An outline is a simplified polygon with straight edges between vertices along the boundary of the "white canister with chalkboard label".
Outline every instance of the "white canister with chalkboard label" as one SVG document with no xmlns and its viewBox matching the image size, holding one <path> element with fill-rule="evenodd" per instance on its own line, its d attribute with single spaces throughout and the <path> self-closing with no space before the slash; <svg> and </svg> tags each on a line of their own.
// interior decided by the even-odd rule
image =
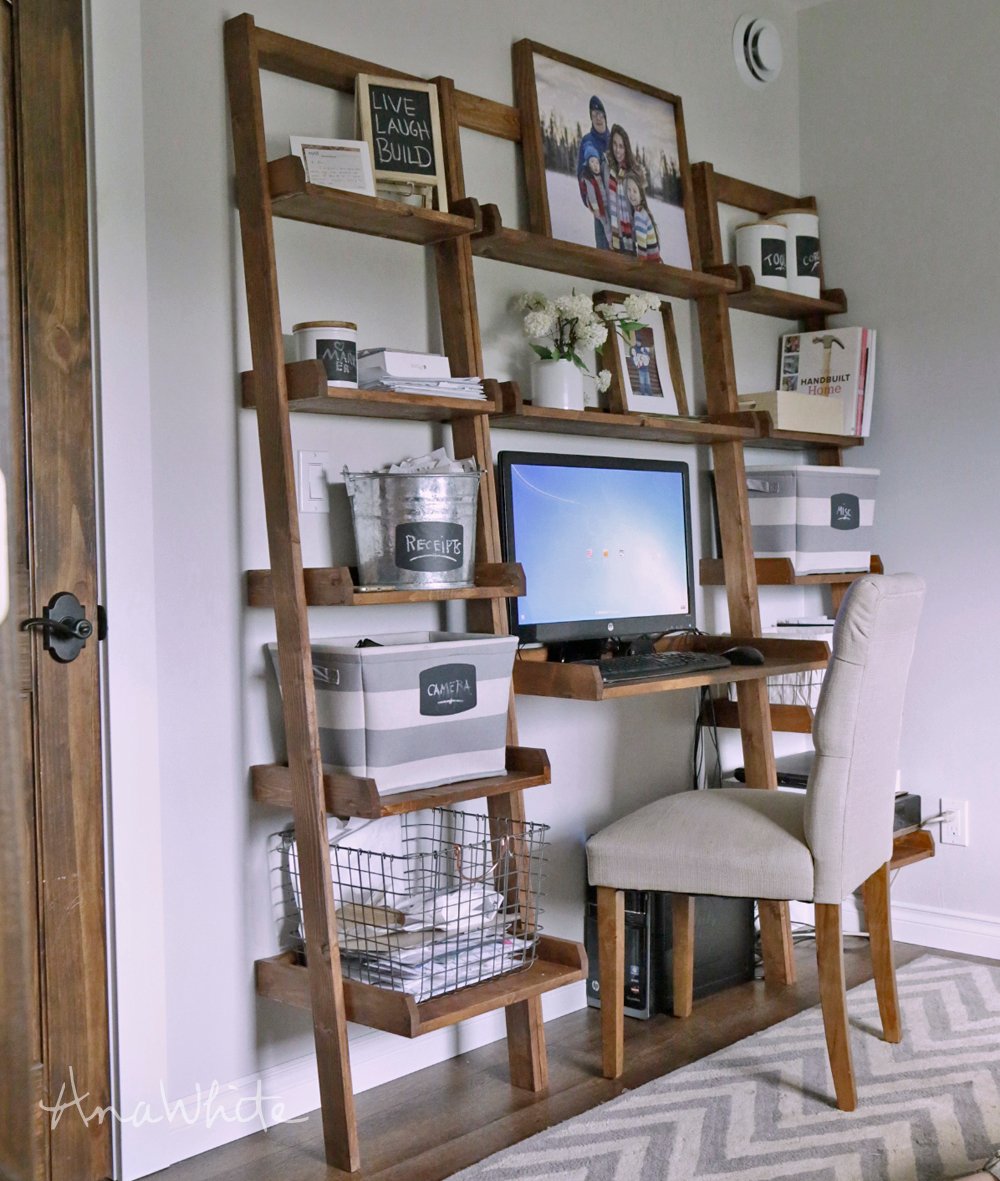
<svg viewBox="0 0 1000 1181">
<path fill-rule="evenodd" d="M 821 290 L 820 251 L 817 213 L 800 209 L 786 209 L 773 214 L 773 220 L 786 225 L 788 242 L 788 257 L 787 276 L 788 290 L 802 295 L 819 298 Z"/>
<path fill-rule="evenodd" d="M 329 386 L 357 388 L 357 327 L 354 323 L 342 321 L 314 321 L 297 324 L 293 328 L 297 356 L 300 361 L 319 360 L 324 366 Z"/>
<path fill-rule="evenodd" d="M 787 252 L 788 232 L 785 226 L 775 221 L 760 221 L 742 224 L 736 228 L 736 251 L 737 265 L 750 268 L 758 285 L 780 290 L 787 290 Z"/>
</svg>

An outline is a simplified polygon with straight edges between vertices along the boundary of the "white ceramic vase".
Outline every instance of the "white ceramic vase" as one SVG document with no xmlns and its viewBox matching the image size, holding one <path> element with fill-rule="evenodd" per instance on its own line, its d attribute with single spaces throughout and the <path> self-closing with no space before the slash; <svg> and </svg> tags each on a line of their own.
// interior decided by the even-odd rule
<svg viewBox="0 0 1000 1181">
<path fill-rule="evenodd" d="M 538 359 L 532 367 L 532 403 L 536 406 L 557 409 L 584 410 L 583 375 L 581 371 L 572 361 L 563 359 L 551 360 Z"/>
</svg>

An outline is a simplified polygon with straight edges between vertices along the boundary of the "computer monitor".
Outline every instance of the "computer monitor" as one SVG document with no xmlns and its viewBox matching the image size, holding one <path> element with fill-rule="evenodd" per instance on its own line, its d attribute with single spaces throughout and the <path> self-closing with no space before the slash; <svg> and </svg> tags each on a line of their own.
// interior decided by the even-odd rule
<svg viewBox="0 0 1000 1181">
<path fill-rule="evenodd" d="M 567 644 L 588 641 L 592 650 L 600 640 L 624 641 L 694 625 L 693 571 L 688 467 L 685 463 L 642 459 L 501 451 L 497 462 L 503 543 L 506 560 L 522 563 L 526 580 L 526 594 L 510 601 L 510 629 L 524 642 Z"/>
</svg>

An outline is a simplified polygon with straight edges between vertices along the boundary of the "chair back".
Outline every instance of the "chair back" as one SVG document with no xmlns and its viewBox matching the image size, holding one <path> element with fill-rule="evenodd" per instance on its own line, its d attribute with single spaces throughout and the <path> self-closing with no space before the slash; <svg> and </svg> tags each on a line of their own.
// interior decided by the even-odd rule
<svg viewBox="0 0 1000 1181">
<path fill-rule="evenodd" d="M 832 653 L 814 718 L 813 733 L 816 754 L 808 785 L 805 809 L 805 835 L 815 861 L 815 902 L 838 903 L 891 857 L 896 776 L 904 697 L 925 589 L 923 579 L 910 573 L 890 576 L 864 576 L 852 584 L 841 605 L 834 629 Z"/>
</svg>

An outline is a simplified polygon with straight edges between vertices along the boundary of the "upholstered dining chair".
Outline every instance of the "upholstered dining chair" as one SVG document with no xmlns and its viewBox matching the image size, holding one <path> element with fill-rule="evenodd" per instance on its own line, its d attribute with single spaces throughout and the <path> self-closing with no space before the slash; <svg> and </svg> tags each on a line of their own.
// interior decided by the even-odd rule
<svg viewBox="0 0 1000 1181">
<path fill-rule="evenodd" d="M 691 791 L 661 799 L 609 825 L 587 843 L 589 881 L 597 887 L 603 1072 L 614 1079 L 623 1071 L 623 1016 L 621 998 L 623 994 L 623 890 L 662 891 L 673 894 L 673 1006 L 675 1016 L 688 1016 L 692 1009 L 693 975 L 694 895 L 814 901 L 818 971 L 824 1027 L 838 1107 L 848 1112 L 858 1105 L 849 1038 L 842 944 L 841 901 L 860 886 L 867 914 L 879 1010 L 886 1042 L 899 1042 L 901 1034 L 891 942 L 888 866 L 892 854 L 894 794 L 904 695 L 924 593 L 924 582 L 914 575 L 862 576 L 843 599 L 834 629 L 832 652 L 812 727 L 816 756 L 804 794 L 741 788 Z"/>
</svg>

